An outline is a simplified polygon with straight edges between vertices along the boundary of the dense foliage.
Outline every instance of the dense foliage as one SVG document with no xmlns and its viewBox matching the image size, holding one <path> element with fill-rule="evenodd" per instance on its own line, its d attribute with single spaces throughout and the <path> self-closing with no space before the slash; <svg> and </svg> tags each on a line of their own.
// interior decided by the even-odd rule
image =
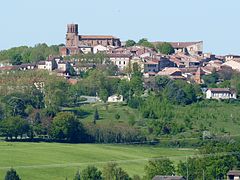
<svg viewBox="0 0 240 180">
<path fill-rule="evenodd" d="M 42 44 L 38 44 L 33 47 L 24 46 L 16 47 L 6 50 L 0 51 L 0 61 L 8 61 L 12 64 L 14 65 L 18 65 L 24 63 L 33 63 L 39 61 L 44 60 L 50 55 L 59 55 L 59 47 L 61 46 L 56 45 L 48 46 L 48 45 L 44 43 Z"/>
<path fill-rule="evenodd" d="M 136 42 L 133 40 L 127 40 L 125 45 L 126 47 L 130 47 L 136 45 Z"/>
<path fill-rule="evenodd" d="M 150 48 L 155 49 L 154 45 L 150 42 L 147 40 L 149 39 L 143 38 L 139 40 L 137 44 L 138 45 Z"/>
<path fill-rule="evenodd" d="M 168 55 L 173 54 L 175 52 L 174 49 L 170 43 L 164 42 L 162 43 L 158 43 L 156 46 L 157 51 L 160 53 Z"/>
<path fill-rule="evenodd" d="M 154 176 L 159 175 L 165 176 L 169 176 L 174 175 L 175 171 L 174 165 L 172 161 L 167 158 L 161 158 L 163 159 L 150 160 L 146 166 L 145 167 L 146 177 L 144 177 L 148 180 L 152 180 Z"/>
</svg>

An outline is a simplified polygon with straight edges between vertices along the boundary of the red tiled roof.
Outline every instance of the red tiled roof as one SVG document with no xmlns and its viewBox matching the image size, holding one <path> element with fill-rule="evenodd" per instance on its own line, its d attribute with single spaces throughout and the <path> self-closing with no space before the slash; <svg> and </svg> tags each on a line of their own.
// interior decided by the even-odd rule
<svg viewBox="0 0 240 180">
<path fill-rule="evenodd" d="M 81 37 L 80 35 L 81 39 L 120 39 L 115 37 L 114 36 L 106 35 L 105 35 L 81 35 Z"/>
<path fill-rule="evenodd" d="M 130 58 L 131 56 L 131 54 L 118 54 L 114 53 L 112 54 L 108 54 L 108 57 L 113 58 Z"/>
</svg>

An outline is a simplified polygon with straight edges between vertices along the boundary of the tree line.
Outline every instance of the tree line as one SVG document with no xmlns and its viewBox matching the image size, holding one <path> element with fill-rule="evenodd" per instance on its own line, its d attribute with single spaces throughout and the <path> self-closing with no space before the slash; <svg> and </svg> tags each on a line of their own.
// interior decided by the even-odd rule
<svg viewBox="0 0 240 180">
<path fill-rule="evenodd" d="M 4 50 L 0 51 L 0 61 L 7 61 L 14 65 L 19 65 L 23 63 L 34 63 L 38 61 L 45 60 L 50 55 L 56 56 L 59 55 L 59 47 L 63 45 L 56 45 L 48 46 L 47 44 L 43 43 L 41 44 L 37 44 L 33 47 L 24 46 L 16 47 L 6 50 Z"/>
</svg>

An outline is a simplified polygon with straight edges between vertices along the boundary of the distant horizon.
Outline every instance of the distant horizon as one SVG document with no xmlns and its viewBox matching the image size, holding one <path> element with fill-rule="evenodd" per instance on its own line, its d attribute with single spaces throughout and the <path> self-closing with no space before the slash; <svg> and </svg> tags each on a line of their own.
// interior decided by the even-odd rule
<svg viewBox="0 0 240 180">
<path fill-rule="evenodd" d="M 70 0 L 66 3 L 62 3 L 56 0 L 49 1 L 45 0 L 38 1 L 24 0 L 18 1 L 10 0 L 2 2 L 2 7 L 4 7 L 0 12 L 0 18 L 2 25 L 0 31 L 0 50 L 21 46 L 33 46 L 39 43 L 44 43 L 51 45 L 65 44 L 66 26 L 70 23 L 75 23 L 79 25 L 79 34 L 94 35 L 112 35 L 117 37 L 124 41 L 131 39 L 137 41 L 142 38 L 146 38 L 150 41 L 181 42 L 204 41 L 204 53 L 211 53 L 219 55 L 234 54 L 240 54 L 240 50 L 239 46 L 240 38 L 239 34 L 240 30 L 240 25 L 237 23 L 240 18 L 240 13 L 238 13 L 238 7 L 240 7 L 240 1 L 236 0 L 232 0 L 220 2 L 217 0 L 204 0 L 198 1 L 186 0 L 174 2 L 174 3 L 161 0 L 140 1 L 136 0 L 129 1 L 123 0 L 121 2 L 109 0 L 98 1 L 98 0 L 87 1 L 77 0 Z"/>
</svg>

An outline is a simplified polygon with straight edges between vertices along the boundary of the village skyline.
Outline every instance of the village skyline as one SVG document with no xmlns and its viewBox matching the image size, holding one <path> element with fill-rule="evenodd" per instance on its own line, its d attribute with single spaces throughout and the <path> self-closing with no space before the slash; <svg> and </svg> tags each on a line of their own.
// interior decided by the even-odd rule
<svg viewBox="0 0 240 180">
<path fill-rule="evenodd" d="M 238 36 L 240 27 L 235 23 L 239 19 L 237 8 L 240 4 L 237 0 L 232 0 L 225 2 L 221 2 L 214 0 L 210 2 L 206 0 L 195 2 L 188 0 L 177 2 L 173 5 L 170 2 L 153 0 L 144 2 L 133 1 L 129 2 L 125 0 L 118 2 L 107 0 L 99 2 L 95 0 L 90 2 L 72 0 L 68 1 L 69 9 L 65 5 L 56 1 L 40 1 L 32 2 L 28 0 L 24 0 L 19 2 L 10 1 L 2 2 L 4 7 L 0 14 L 2 24 L 4 28 L 0 29 L 1 39 L 0 50 L 22 45 L 33 46 L 38 43 L 57 44 L 65 43 L 61 35 L 65 33 L 65 25 L 71 23 L 75 23 L 79 24 L 79 34 L 88 34 L 99 35 L 106 34 L 118 37 L 123 41 L 130 39 L 137 41 L 142 38 L 148 38 L 149 41 L 171 41 L 175 42 L 194 41 L 204 41 L 204 52 L 210 52 L 221 55 L 232 54 L 240 54 L 238 46 L 239 37 Z"/>
</svg>

